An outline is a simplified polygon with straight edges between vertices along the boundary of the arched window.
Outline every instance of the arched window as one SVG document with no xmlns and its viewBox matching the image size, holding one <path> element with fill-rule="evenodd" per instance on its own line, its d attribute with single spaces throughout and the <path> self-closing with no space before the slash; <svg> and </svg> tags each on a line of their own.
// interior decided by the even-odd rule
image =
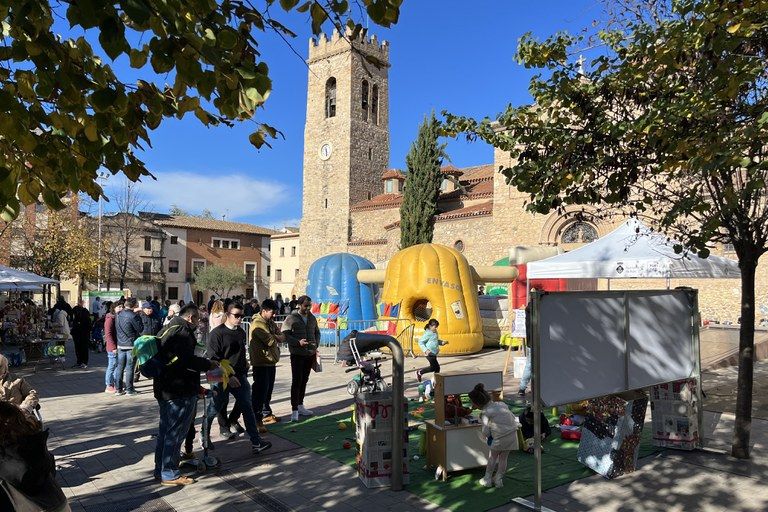
<svg viewBox="0 0 768 512">
<path fill-rule="evenodd" d="M 561 243 L 590 243 L 598 238 L 598 234 L 596 228 L 587 222 L 579 221 L 571 223 L 562 233 L 561 238 Z"/>
<path fill-rule="evenodd" d="M 325 117 L 327 118 L 334 117 L 336 113 L 336 80 L 333 76 L 327 80 L 326 84 L 325 93 Z"/>
<path fill-rule="evenodd" d="M 375 83 L 372 88 L 371 103 L 371 119 L 373 124 L 378 125 L 378 107 L 379 103 L 378 99 L 378 87 Z"/>
<path fill-rule="evenodd" d="M 362 80 L 361 102 L 362 116 L 362 120 L 366 122 L 368 121 L 369 94 L 369 84 L 367 80 Z"/>
</svg>

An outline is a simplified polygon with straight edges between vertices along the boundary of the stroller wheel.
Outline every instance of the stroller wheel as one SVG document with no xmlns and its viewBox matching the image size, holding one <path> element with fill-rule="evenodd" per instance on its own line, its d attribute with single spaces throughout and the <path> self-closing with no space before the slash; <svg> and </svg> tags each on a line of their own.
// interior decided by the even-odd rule
<svg viewBox="0 0 768 512">
<path fill-rule="evenodd" d="M 347 385 L 347 391 L 350 395 L 354 396 L 358 393 L 359 389 L 359 385 L 357 381 L 355 380 L 351 380 Z"/>
</svg>

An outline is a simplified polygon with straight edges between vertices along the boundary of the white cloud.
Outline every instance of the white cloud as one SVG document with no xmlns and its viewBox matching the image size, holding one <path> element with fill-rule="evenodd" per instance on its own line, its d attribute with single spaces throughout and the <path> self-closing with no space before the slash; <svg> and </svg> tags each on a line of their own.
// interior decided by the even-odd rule
<svg viewBox="0 0 768 512">
<path fill-rule="evenodd" d="M 226 215 L 226 220 L 234 220 L 255 215 L 271 214 L 284 205 L 291 197 L 287 192 L 289 187 L 282 183 L 258 180 L 243 174 L 218 171 L 211 171 L 201 174 L 183 171 L 155 172 L 156 180 L 145 178 L 138 185 L 139 194 L 148 204 L 148 209 L 159 212 L 166 212 L 174 205 L 193 214 L 198 214 L 207 208 L 219 219 Z M 107 194 L 118 193 L 122 184 L 114 182 L 107 189 Z"/>
</svg>

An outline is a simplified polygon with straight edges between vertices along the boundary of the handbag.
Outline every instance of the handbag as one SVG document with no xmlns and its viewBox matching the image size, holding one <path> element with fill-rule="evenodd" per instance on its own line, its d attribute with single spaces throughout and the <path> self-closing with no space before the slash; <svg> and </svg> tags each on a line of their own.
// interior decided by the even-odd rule
<svg viewBox="0 0 768 512">
<path fill-rule="evenodd" d="M 322 363 L 322 359 L 320 354 L 316 352 L 315 355 L 315 360 L 312 366 L 312 368 L 315 372 L 319 373 L 323 371 Z"/>
</svg>

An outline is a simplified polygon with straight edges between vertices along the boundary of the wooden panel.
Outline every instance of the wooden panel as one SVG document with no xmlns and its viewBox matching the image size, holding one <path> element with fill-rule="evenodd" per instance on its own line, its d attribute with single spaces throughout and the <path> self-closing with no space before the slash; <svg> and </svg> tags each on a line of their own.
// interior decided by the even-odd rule
<svg viewBox="0 0 768 512">
<path fill-rule="evenodd" d="M 446 438 L 445 431 L 435 425 L 434 421 L 428 420 L 424 423 L 426 424 L 427 446 L 427 462 L 429 466 L 434 467 L 439 466 L 446 467 Z"/>
<path fill-rule="evenodd" d="M 443 379 L 443 388 L 442 390 L 444 394 L 465 394 L 472 390 L 476 384 L 482 383 L 487 391 L 501 391 L 503 388 L 503 374 L 499 371 L 494 372 L 466 373 L 444 373 L 438 374 L 438 384 Z M 438 388 L 436 388 L 436 395 L 435 399 L 437 403 Z"/>
<path fill-rule="evenodd" d="M 470 426 L 447 429 L 445 430 L 446 438 L 446 447 L 447 471 L 454 471 L 487 466 L 489 449 L 487 442 L 481 439 L 479 434 L 481 430 L 481 425 L 472 425 Z"/>
</svg>

